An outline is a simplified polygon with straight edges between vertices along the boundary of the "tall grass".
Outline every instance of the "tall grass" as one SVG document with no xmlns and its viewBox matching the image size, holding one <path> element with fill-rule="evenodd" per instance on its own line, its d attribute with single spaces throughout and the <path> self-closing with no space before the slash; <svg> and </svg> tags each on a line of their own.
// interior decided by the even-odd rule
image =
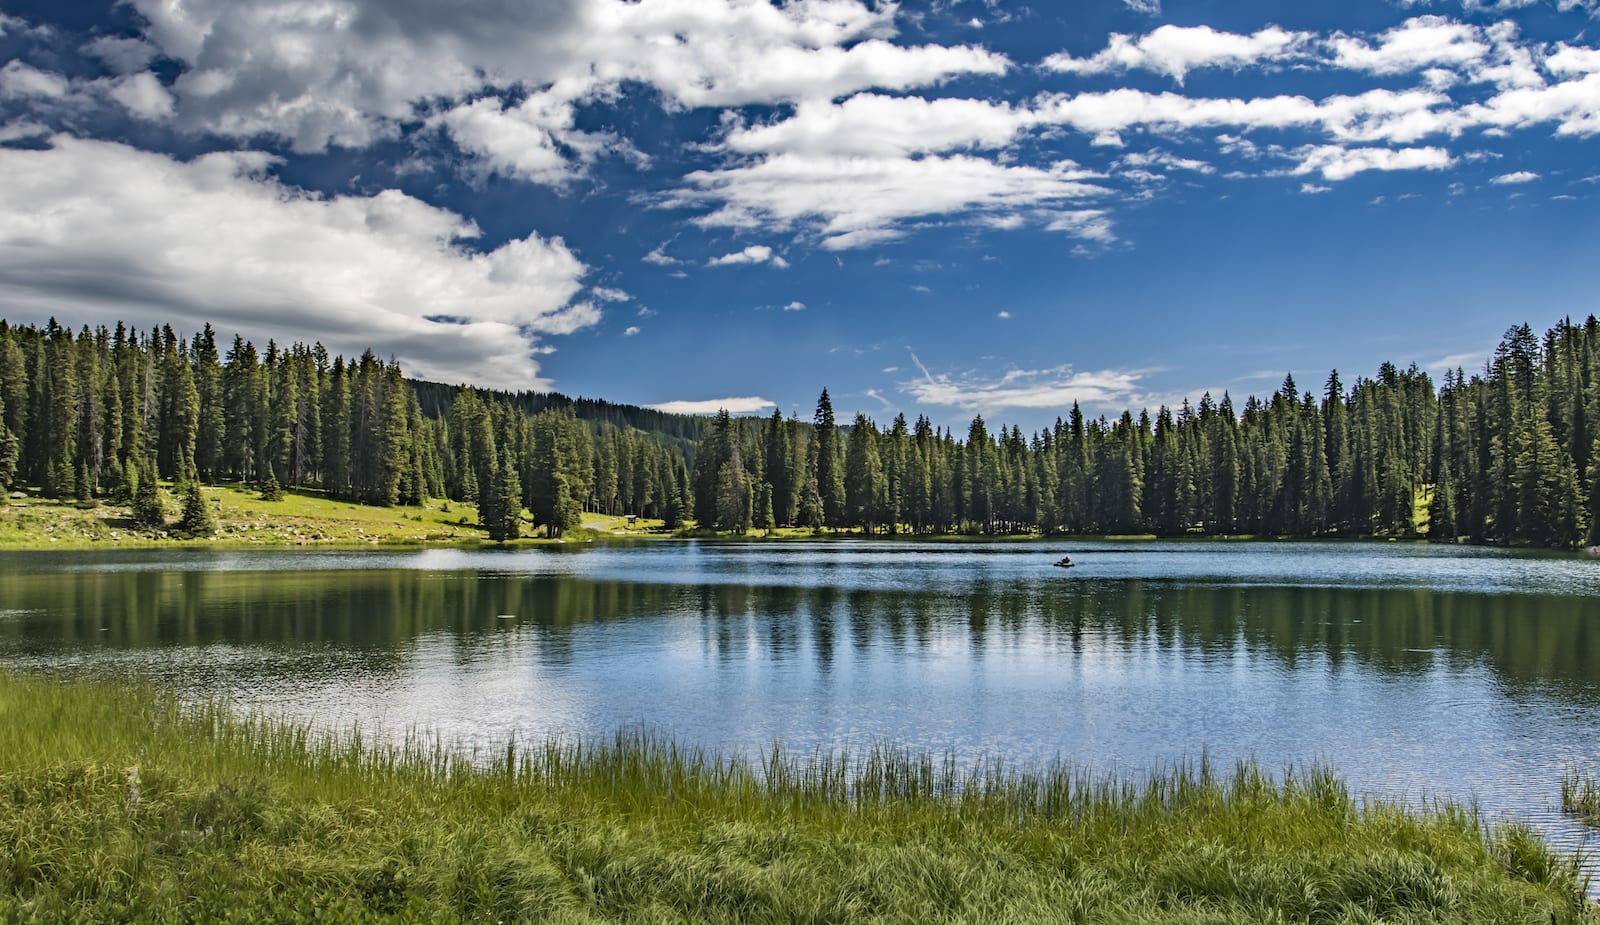
<svg viewBox="0 0 1600 925">
<path fill-rule="evenodd" d="M 1220 772 L 1204 760 L 1138 779 L 1093 775 L 1063 765 L 1014 769 L 893 748 L 795 755 L 776 748 L 747 761 L 628 731 L 605 741 L 514 743 L 472 756 L 422 734 L 394 745 L 370 741 L 354 730 L 330 735 L 265 715 L 237 716 L 221 703 L 187 708 L 157 689 L 0 674 L 0 920 L 13 921 L 1090 922 L 1593 922 L 1576 866 L 1520 826 L 1488 825 L 1469 809 L 1445 804 L 1420 812 L 1355 798 L 1324 768 L 1273 776 L 1248 763 Z"/>
<path fill-rule="evenodd" d="M 1593 772 L 1575 768 L 1570 768 L 1564 773 L 1561 785 L 1562 811 L 1577 817 L 1590 825 L 1600 826 L 1600 780 Z"/>
</svg>

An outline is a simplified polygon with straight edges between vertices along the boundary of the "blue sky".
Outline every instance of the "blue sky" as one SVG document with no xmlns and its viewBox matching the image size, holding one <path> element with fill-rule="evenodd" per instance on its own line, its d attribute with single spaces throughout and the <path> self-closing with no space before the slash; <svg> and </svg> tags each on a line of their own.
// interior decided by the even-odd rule
<svg viewBox="0 0 1600 925">
<path fill-rule="evenodd" d="M 1079 401 L 1093 413 L 1273 390 L 1288 371 L 1311 389 L 1336 365 L 1349 381 L 1382 363 L 1478 367 L 1506 326 L 1594 312 L 1600 247 L 1600 0 L 1361 0 L 1295 3 L 1111 0 L 1051 4 L 724 0 L 468 0 L 127 0 L 121 3 L 2 1 L 0 34 L 0 315 L 17 320 L 168 322 L 396 356 L 413 376 L 507 388 L 541 388 L 671 409 L 809 413 L 823 385 L 841 410 L 960 426 L 974 414 L 1034 429 Z"/>
</svg>

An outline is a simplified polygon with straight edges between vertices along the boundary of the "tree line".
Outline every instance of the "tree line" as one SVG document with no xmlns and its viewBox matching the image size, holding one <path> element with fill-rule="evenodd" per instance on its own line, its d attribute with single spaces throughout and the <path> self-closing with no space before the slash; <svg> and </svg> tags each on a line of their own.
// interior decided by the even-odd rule
<svg viewBox="0 0 1600 925">
<path fill-rule="evenodd" d="M 1278 391 L 1236 407 L 1229 394 L 1172 409 L 1089 418 L 1075 405 L 1051 426 L 1028 435 L 975 418 L 963 436 L 899 414 L 886 429 L 862 415 L 841 427 L 825 388 L 809 423 L 792 417 L 698 419 L 598 401 L 407 381 L 397 363 L 330 355 L 320 344 L 257 347 L 237 335 L 223 352 L 210 325 L 186 341 L 167 325 L 147 331 L 0 324 L 0 489 L 27 483 L 53 497 L 126 501 L 153 523 L 162 519 L 157 479 L 174 481 L 185 499 L 183 529 L 206 531 L 198 484 L 238 480 L 271 496 L 286 486 L 320 489 L 333 497 L 386 506 L 444 499 L 476 503 L 491 538 L 510 539 L 529 529 L 560 536 L 588 510 L 733 531 L 789 526 L 896 533 L 1397 536 L 1550 546 L 1600 543 L 1600 323 L 1592 316 L 1580 325 L 1565 319 L 1538 338 L 1526 324 L 1509 329 L 1481 372 L 1448 371 L 1438 389 L 1425 371 L 1386 364 L 1347 387 L 1334 371 L 1313 395 L 1287 376 Z"/>
<path fill-rule="evenodd" d="M 369 350 L 356 360 L 332 355 L 320 345 L 269 343 L 263 352 L 238 335 L 222 353 L 211 325 L 186 340 L 165 325 L 143 333 L 124 326 L 71 329 L 52 319 L 42 327 L 0 321 L 0 490 L 27 483 L 54 498 L 109 499 L 131 504 L 136 520 L 163 525 L 158 479 L 173 481 L 185 501 L 180 529 L 194 534 L 208 531 L 197 485 L 233 481 L 256 486 L 270 499 L 287 487 L 319 488 L 331 497 L 377 505 L 418 504 L 429 498 L 474 502 L 492 538 L 514 538 L 526 524 L 555 536 L 576 525 L 584 507 L 676 520 L 689 482 L 684 453 L 647 434 L 604 422 L 581 422 L 570 406 L 527 414 L 507 395 L 462 387 L 424 415 L 417 388 L 394 362 L 382 362 Z"/>
<path fill-rule="evenodd" d="M 1600 543 L 1600 323 L 1592 316 L 1580 325 L 1564 320 L 1539 339 L 1526 324 L 1509 329 L 1481 372 L 1448 371 L 1437 390 L 1426 371 L 1389 365 L 1347 387 L 1334 370 L 1315 395 L 1298 387 L 1291 374 L 1268 398 L 1249 397 L 1240 410 L 1228 394 L 1172 409 L 1089 419 L 1076 404 L 1051 427 L 1028 435 L 974 418 L 963 440 L 921 417 L 912 425 L 900 414 L 886 430 L 860 414 L 847 429 L 837 426 L 829 394 L 823 390 L 810 428 L 775 413 L 761 424 L 720 414 L 699 446 L 694 486 L 695 520 L 729 531 L 783 525 L 859 528 L 869 532 L 1214 535 L 1401 536 L 1556 547 Z"/>
</svg>

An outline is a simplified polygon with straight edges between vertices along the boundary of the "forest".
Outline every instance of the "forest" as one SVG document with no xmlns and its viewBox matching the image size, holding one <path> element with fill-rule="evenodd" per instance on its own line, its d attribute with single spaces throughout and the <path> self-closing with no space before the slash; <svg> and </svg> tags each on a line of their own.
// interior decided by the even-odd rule
<svg viewBox="0 0 1600 925">
<path fill-rule="evenodd" d="M 974 418 L 964 435 L 899 415 L 885 428 L 861 414 L 841 426 L 824 388 L 812 420 L 689 416 L 553 394 L 500 392 L 408 380 L 394 362 L 331 355 L 320 345 L 269 343 L 263 351 L 236 335 L 224 352 L 211 325 L 185 340 L 166 325 L 149 331 L 0 323 L 0 493 L 25 485 L 50 497 L 129 504 L 135 519 L 161 526 L 160 480 L 169 481 L 184 502 L 180 530 L 203 535 L 207 516 L 198 485 L 230 481 L 259 487 L 267 498 L 291 487 L 377 505 L 413 505 L 436 499 L 474 503 L 491 540 L 562 535 L 590 511 L 662 520 L 665 527 L 738 532 L 793 527 L 878 533 L 1239 535 L 1385 537 L 1557 547 L 1600 544 L 1600 322 L 1592 315 L 1579 325 L 1564 319 L 1539 337 L 1526 323 L 1509 329 L 1480 371 L 1449 370 L 1438 387 L 1425 371 L 1388 364 L 1348 385 L 1333 371 L 1313 394 L 1288 377 L 1267 397 L 1201 396 L 1197 404 L 1089 418 L 1075 405 L 1046 429 L 1029 434 Z"/>
</svg>

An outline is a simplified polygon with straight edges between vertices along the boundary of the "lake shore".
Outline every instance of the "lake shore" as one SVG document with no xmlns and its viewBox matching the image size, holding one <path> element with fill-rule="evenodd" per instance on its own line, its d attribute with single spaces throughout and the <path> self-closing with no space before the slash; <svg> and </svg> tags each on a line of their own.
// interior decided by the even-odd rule
<svg viewBox="0 0 1600 925">
<path fill-rule="evenodd" d="M 358 548 L 375 546 L 450 547 L 492 545 L 474 504 L 433 500 L 419 506 L 379 507 L 335 500 L 304 489 L 285 491 L 280 501 L 263 501 L 258 490 L 234 484 L 202 487 L 219 527 L 211 537 L 186 538 L 169 529 L 157 530 L 133 524 L 127 506 L 106 501 L 76 502 L 29 495 L 0 503 L 0 551 L 130 548 L 216 547 L 231 548 L 280 547 Z M 669 531 L 661 521 L 585 513 L 581 526 L 556 539 L 527 535 L 506 545 L 532 546 L 627 540 L 697 539 L 781 542 L 794 539 L 865 538 L 860 530 L 818 531 L 807 528 L 755 529 L 741 536 L 691 528 Z M 1070 543 L 1076 541 L 1154 541 L 1156 535 L 1021 535 L 915 534 L 871 533 L 872 539 L 942 543 Z M 1294 541 L 1288 538 L 1242 535 L 1182 537 L 1196 542 Z M 168 521 L 176 523 L 177 504 L 167 491 Z M 1373 537 L 1347 540 L 1355 542 L 1387 542 L 1388 538 Z M 525 518 L 522 529 L 533 533 L 534 527 Z M 1414 536 L 1400 541 L 1423 542 Z"/>
<path fill-rule="evenodd" d="M 862 755 L 767 756 L 761 761 L 732 760 L 629 734 L 604 743 L 508 743 L 470 756 L 423 736 L 395 748 L 351 734 L 321 734 L 265 716 L 239 717 L 219 703 L 188 707 L 151 687 L 0 673 L 0 845 L 0 914 L 29 920 L 626 921 L 1086 921 L 1091 922 L 1460 921 L 1594 923 L 1575 865 L 1518 825 L 1488 823 L 1471 809 L 1444 804 L 1418 811 L 1354 798 L 1334 775 L 1318 768 L 1277 779 L 1248 764 L 1222 773 L 1194 764 L 1142 779 L 1112 779 L 1062 769 L 974 770 L 926 755 L 890 749 Z"/>
</svg>

